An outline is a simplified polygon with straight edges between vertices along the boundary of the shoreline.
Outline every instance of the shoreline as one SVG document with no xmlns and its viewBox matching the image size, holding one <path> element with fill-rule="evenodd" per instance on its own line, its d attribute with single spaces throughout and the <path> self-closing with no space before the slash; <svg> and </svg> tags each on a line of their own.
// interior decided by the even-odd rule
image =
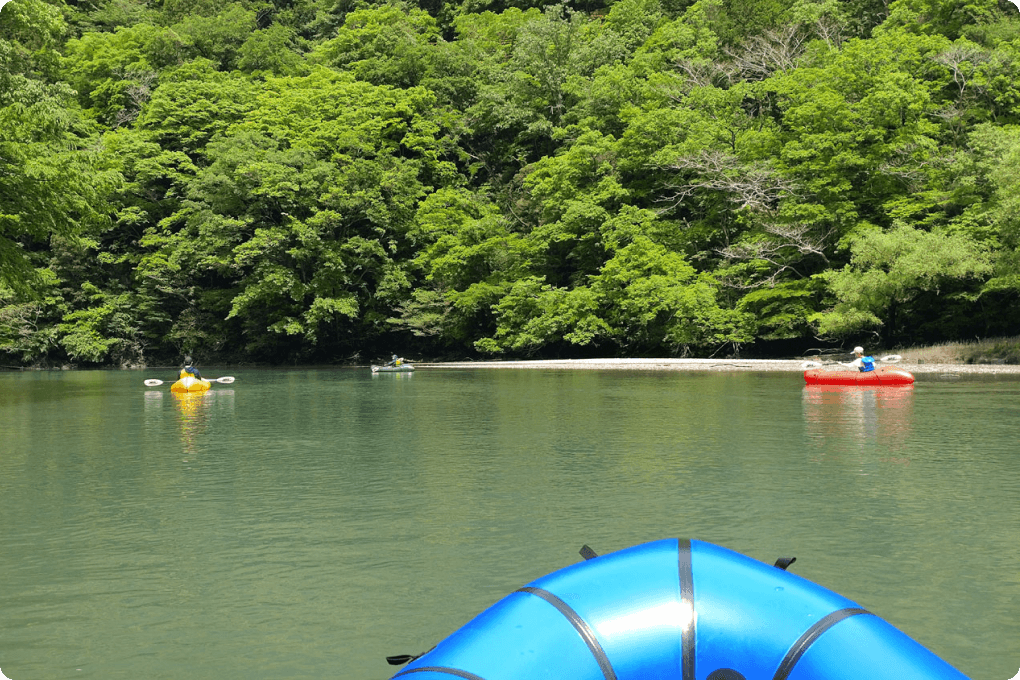
<svg viewBox="0 0 1020 680">
<path fill-rule="evenodd" d="M 782 359 L 712 359 L 690 358 L 597 358 L 590 359 L 423 361 L 404 359 L 409 364 L 416 368 L 437 369 L 600 370 L 714 372 L 804 372 L 803 362 L 818 360 L 814 358 Z M 905 359 L 895 363 L 879 363 L 879 366 L 896 366 L 917 375 L 926 374 L 958 375 L 963 374 L 1006 375 L 1020 375 L 1020 364 L 982 364 L 947 363 Z M 80 369 L 72 366 L 52 367 L 12 367 L 0 366 L 0 373 L 17 372 L 98 370 L 103 371 L 136 370 L 177 370 L 172 366 L 143 366 Z M 368 368 L 370 364 L 335 365 L 309 364 L 304 368 L 344 368 L 355 369 Z M 239 370 L 246 368 L 290 368 L 285 366 L 264 366 L 235 364 L 228 367 Z M 821 368 L 837 369 L 838 363 L 831 361 L 822 364 Z"/>
<path fill-rule="evenodd" d="M 594 359 L 442 362 L 407 362 L 418 368 L 437 368 L 550 369 L 613 370 L 699 371 L 796 372 L 804 372 L 803 363 L 812 359 L 791 359 L 781 360 L 759 359 L 695 359 L 643 358 L 639 359 Z M 966 364 L 922 363 L 902 361 L 893 364 L 879 364 L 889 366 L 894 365 L 915 374 L 1020 374 L 1020 365 L 1010 364 Z M 822 366 L 837 366 L 833 363 Z"/>
</svg>

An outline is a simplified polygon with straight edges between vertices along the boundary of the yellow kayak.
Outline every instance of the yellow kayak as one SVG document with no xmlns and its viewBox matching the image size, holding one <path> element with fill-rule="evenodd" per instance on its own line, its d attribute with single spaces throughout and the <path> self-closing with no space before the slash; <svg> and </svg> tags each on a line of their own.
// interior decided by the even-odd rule
<svg viewBox="0 0 1020 680">
<path fill-rule="evenodd" d="M 203 392 L 207 390 L 211 387 L 211 382 L 207 380 L 202 380 L 189 376 L 176 380 L 171 387 L 172 392 L 184 393 Z"/>
</svg>

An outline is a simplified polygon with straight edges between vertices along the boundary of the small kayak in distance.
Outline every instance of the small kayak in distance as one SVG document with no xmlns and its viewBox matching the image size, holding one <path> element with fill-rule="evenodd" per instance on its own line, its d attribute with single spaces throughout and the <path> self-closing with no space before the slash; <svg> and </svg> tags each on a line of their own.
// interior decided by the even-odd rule
<svg viewBox="0 0 1020 680">
<path fill-rule="evenodd" d="M 873 385 L 889 386 L 894 385 L 912 385 L 915 380 L 914 376 L 906 370 L 895 367 L 886 366 L 867 372 L 863 372 L 855 370 L 827 370 L 820 368 L 809 369 L 804 372 L 804 378 L 807 384 L 856 386 Z"/>
<path fill-rule="evenodd" d="M 202 380 L 190 376 L 180 379 L 173 383 L 171 387 L 171 392 L 182 393 L 206 392 L 211 386 L 211 382 L 207 380 Z"/>
<path fill-rule="evenodd" d="M 405 372 L 414 372 L 414 367 L 408 364 L 403 364 L 399 366 L 371 366 L 372 373 L 388 373 L 392 372 L 396 373 Z"/>
</svg>

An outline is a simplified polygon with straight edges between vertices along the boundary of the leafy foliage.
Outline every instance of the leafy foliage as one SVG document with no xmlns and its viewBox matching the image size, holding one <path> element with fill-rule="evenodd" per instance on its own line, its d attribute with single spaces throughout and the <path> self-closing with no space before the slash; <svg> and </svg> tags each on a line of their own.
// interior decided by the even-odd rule
<svg viewBox="0 0 1020 680">
<path fill-rule="evenodd" d="M 106 195 L 116 185 L 117 177 L 107 169 L 94 149 L 93 128 L 74 103 L 73 93 L 64 83 L 50 82 L 45 73 L 55 67 L 57 42 L 65 28 L 59 9 L 38 0 L 27 0 L 5 7 L 0 25 L 0 196 L 0 283 L 31 297 L 28 287 L 34 277 L 30 252 L 44 247 L 51 235 L 70 237 L 97 228 L 107 217 Z"/>
<path fill-rule="evenodd" d="M 187 352 L 226 360 L 333 361 L 374 352 L 378 342 L 408 343 L 422 352 L 469 354 L 704 354 L 761 342 L 879 336 L 900 343 L 1019 332 L 1014 308 L 1020 289 L 1020 188 L 1013 170 L 1020 161 L 1020 24 L 992 0 L 845 0 L 612 0 L 586 3 L 302 0 L 275 3 L 113 0 L 69 7 L 60 0 L 14 0 L 0 13 L 0 352 L 19 363 L 134 364 Z"/>
<path fill-rule="evenodd" d="M 920 296 L 927 294 L 953 294 L 955 282 L 988 274 L 991 270 L 988 254 L 979 245 L 963 235 L 940 232 L 922 232 L 905 225 L 898 225 L 895 229 L 886 232 L 874 231 L 859 238 L 852 246 L 853 256 L 850 264 L 842 270 L 829 271 L 822 275 L 838 302 L 832 311 L 821 313 L 815 317 L 822 334 L 848 334 L 870 326 L 897 323 L 897 315 L 909 317 L 911 304 Z"/>
</svg>

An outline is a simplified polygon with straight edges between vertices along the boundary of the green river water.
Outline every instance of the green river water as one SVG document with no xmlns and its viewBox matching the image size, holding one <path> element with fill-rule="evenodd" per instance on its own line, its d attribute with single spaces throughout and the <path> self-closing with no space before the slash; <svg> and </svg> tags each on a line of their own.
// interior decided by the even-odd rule
<svg viewBox="0 0 1020 680">
<path fill-rule="evenodd" d="M 851 598 L 916 638 L 973 679 L 1008 680 L 1020 666 L 1020 380 L 976 375 L 952 379 L 920 375 L 913 389 L 806 388 L 799 373 L 419 369 L 415 374 L 372 375 L 368 369 L 202 369 L 205 375 L 236 375 L 237 381 L 196 398 L 178 399 L 164 386 L 146 389 L 143 378 L 169 378 L 173 371 L 0 372 L 0 668 L 11 680 L 122 679 L 389 678 L 385 655 L 423 652 L 508 592 L 577 560 L 582 543 L 602 554 L 659 538 L 684 537 L 715 542 L 771 564 L 779 555 L 799 558 L 790 570 Z"/>
</svg>

